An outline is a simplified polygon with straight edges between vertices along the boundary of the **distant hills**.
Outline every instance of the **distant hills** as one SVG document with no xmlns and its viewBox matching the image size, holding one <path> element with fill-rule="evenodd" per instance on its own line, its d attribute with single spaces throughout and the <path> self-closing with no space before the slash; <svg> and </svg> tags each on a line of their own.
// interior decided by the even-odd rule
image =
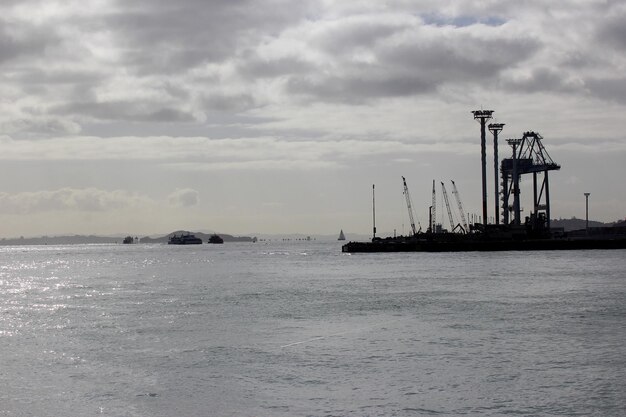
<svg viewBox="0 0 626 417">
<path fill-rule="evenodd" d="M 4 238 L 0 239 L 0 245 L 44 245 L 48 244 L 57 245 L 82 244 L 94 244 L 117 243 L 122 243 L 124 237 L 106 237 L 91 235 L 70 235 L 66 236 L 56 236 L 48 237 L 50 236 L 34 237 Z"/>
<path fill-rule="evenodd" d="M 107 244 L 122 243 L 125 236 L 115 237 L 110 237 L 90 235 L 68 235 L 66 236 L 50 236 L 34 237 L 4 238 L 0 239 L 0 245 L 61 245 L 84 244 Z M 200 238 L 206 243 L 211 234 L 199 232 L 191 232 L 179 230 L 161 237 L 152 238 L 148 236 L 139 238 L 141 243 L 167 243 L 170 236 L 174 234 L 191 233 Z M 253 238 L 246 236 L 235 236 L 227 234 L 219 234 L 225 242 L 252 242 Z"/>
<path fill-rule="evenodd" d="M 212 233 L 207 234 L 202 232 L 193 232 L 178 230 L 167 235 L 160 237 L 155 238 L 147 237 L 142 237 L 140 240 L 141 243 L 167 243 L 170 237 L 174 235 L 178 235 L 190 233 L 203 240 L 203 242 L 207 242 Z M 254 238 L 246 236 L 232 236 L 234 235 L 220 233 L 219 236 L 226 242 L 252 242 Z"/>
<path fill-rule="evenodd" d="M 124 236 L 115 237 L 107 236 L 85 235 L 67 235 L 62 236 L 21 237 L 15 238 L 0 238 L 0 245 L 61 245 L 84 244 L 112 244 L 117 243 L 121 244 L 124 240 Z M 140 243 L 167 243 L 169 238 L 174 234 L 191 233 L 203 240 L 203 242 L 207 242 L 212 233 L 194 232 L 180 230 L 158 237 L 140 236 Z M 566 231 L 578 230 L 585 229 L 587 222 L 583 219 L 579 219 L 574 217 L 570 219 L 555 219 L 551 220 L 551 228 L 562 228 Z M 308 236 L 298 234 L 282 236 L 276 235 L 259 236 L 259 240 L 305 240 L 309 239 L 318 240 L 336 240 L 335 236 L 322 235 Z M 229 234 L 219 233 L 224 242 L 252 242 L 254 238 L 247 236 L 234 236 Z M 622 220 L 615 222 L 606 223 L 589 220 L 589 227 L 626 227 L 626 220 Z M 369 235 L 365 235 L 349 234 L 348 239 L 365 240 L 371 239 Z"/>
<path fill-rule="evenodd" d="M 586 228 L 586 220 L 573 217 L 574 218 L 568 219 L 555 219 L 551 220 L 550 226 L 553 228 L 562 228 L 566 231 L 578 230 Z M 616 222 L 604 223 L 602 222 L 589 220 L 589 227 L 621 227 L 626 226 L 626 220 Z"/>
</svg>

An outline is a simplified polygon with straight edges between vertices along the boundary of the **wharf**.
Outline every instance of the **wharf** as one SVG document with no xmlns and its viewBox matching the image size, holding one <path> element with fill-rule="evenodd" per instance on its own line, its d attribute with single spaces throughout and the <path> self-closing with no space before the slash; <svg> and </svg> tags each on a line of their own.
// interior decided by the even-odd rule
<svg viewBox="0 0 626 417">
<path fill-rule="evenodd" d="M 479 233 L 465 235 L 448 233 L 436 234 L 425 233 L 409 237 L 374 238 L 369 242 L 350 242 L 342 246 L 343 253 L 404 252 L 459 252 L 482 251 L 511 251 L 564 250 L 617 249 L 626 249 L 626 227 L 620 228 L 604 228 L 600 230 L 596 229 L 594 234 L 584 234 L 579 231 L 561 234 L 557 237 L 553 236 L 533 238 L 528 236 L 515 235 L 509 238 L 497 237 Z"/>
</svg>

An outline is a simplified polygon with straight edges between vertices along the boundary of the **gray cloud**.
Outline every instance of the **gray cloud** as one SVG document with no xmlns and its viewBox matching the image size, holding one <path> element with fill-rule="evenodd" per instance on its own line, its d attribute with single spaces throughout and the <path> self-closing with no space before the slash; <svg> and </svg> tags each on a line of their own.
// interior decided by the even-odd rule
<svg viewBox="0 0 626 417">
<path fill-rule="evenodd" d="M 376 49 L 378 42 L 388 39 L 394 35 L 411 29 L 411 25 L 405 20 L 396 20 L 392 19 L 382 20 L 377 19 L 371 16 L 356 18 L 349 18 L 328 24 L 328 27 L 319 34 L 313 34 L 311 41 L 313 45 L 340 58 L 342 54 L 362 48 L 369 50 Z"/>
<path fill-rule="evenodd" d="M 18 57 L 38 55 L 42 53 L 47 46 L 58 43 L 56 35 L 31 25 L 18 25 L 10 23 L 3 19 L 0 19 L 0 64 L 7 61 Z"/>
<path fill-rule="evenodd" d="M 93 70 L 78 70 L 74 68 L 65 68 L 61 69 L 55 68 L 29 68 L 18 74 L 16 78 L 19 82 L 31 85 L 36 84 L 54 85 L 65 84 L 82 85 L 87 86 L 97 84 L 107 79 L 106 74 Z"/>
<path fill-rule="evenodd" d="M 0 203 L 22 214 L 54 206 L 71 214 L 79 207 L 90 210 L 87 222 L 116 207 L 133 207 L 133 195 L 83 190 L 92 183 L 103 189 L 114 189 L 127 182 L 144 194 L 164 195 L 184 183 L 190 189 L 171 196 L 176 205 L 162 204 L 151 219 L 165 225 L 168 217 L 186 204 L 208 204 L 196 196 L 220 192 L 220 207 L 236 207 L 242 215 L 230 223 L 240 228 L 242 219 L 256 216 L 248 203 L 261 184 L 276 191 L 270 202 L 285 197 L 273 181 L 295 189 L 319 187 L 327 198 L 308 201 L 313 213 L 322 213 L 369 176 L 393 176 L 396 185 L 399 169 L 430 179 L 433 169 L 455 169 L 426 155 L 441 155 L 442 162 L 458 156 L 474 165 L 476 126 L 469 111 L 484 106 L 495 110 L 512 138 L 529 128 L 563 140 L 549 149 L 566 170 L 581 168 L 560 158 L 566 150 L 586 155 L 596 148 L 618 160 L 625 150 L 623 115 L 626 103 L 623 0 L 558 2 L 499 0 L 465 1 L 449 0 L 327 1 L 265 0 L 110 0 L 90 2 L 87 8 L 82 1 L 7 0 L 0 2 L 0 154 L 4 173 L 0 178 L 0 190 L 18 190 L 1 198 Z M 39 183 L 45 188 L 66 190 L 28 195 L 18 191 L 37 189 Z M 285 212 L 297 213 L 303 201 L 284 202 Z M 588 187 L 605 188 L 606 180 L 600 178 Z M 30 216 L 22 216 L 22 228 L 32 227 Z M 120 221 L 115 212 L 107 217 L 113 225 Z M 432 167 L 420 172 L 423 161 Z M 139 209 L 134 220 L 146 217 Z M 615 178 L 626 175 L 617 167 Z"/>
<path fill-rule="evenodd" d="M 281 57 L 274 59 L 264 59 L 256 55 L 250 55 L 240 62 L 238 70 L 246 79 L 268 78 L 280 77 L 286 75 L 291 75 L 311 72 L 315 68 L 314 64 L 296 56 L 291 56 Z"/>
<path fill-rule="evenodd" d="M 574 92 L 583 90 L 583 82 L 578 82 L 568 79 L 568 72 L 564 71 L 558 72 L 554 69 L 547 67 L 538 67 L 529 72 L 529 74 L 521 78 L 512 79 L 504 77 L 502 81 L 502 86 L 510 91 L 529 93 L 553 91 L 554 92 Z"/>
<path fill-rule="evenodd" d="M 255 98 L 250 94 L 233 94 L 229 95 L 217 93 L 209 95 L 203 99 L 203 103 L 208 109 L 226 112 L 236 112 L 249 109 L 255 105 Z"/>
<path fill-rule="evenodd" d="M 365 21 L 365 27 L 351 26 L 355 33 L 351 36 L 343 29 L 341 37 L 346 43 L 338 42 L 339 46 L 329 43 L 330 49 L 324 52 L 337 54 L 327 60 L 333 64 L 321 64 L 317 70 L 305 75 L 294 75 L 287 84 L 288 91 L 297 94 L 307 94 L 318 100 L 357 102 L 373 98 L 419 95 L 435 92 L 441 85 L 477 82 L 494 82 L 498 80 L 502 71 L 530 59 L 540 48 L 540 43 L 532 38 L 511 38 L 505 29 L 497 28 L 489 29 L 493 36 L 487 37 L 484 33 L 478 36 L 466 28 L 453 29 L 449 28 L 440 29 L 420 26 L 416 20 L 416 26 L 399 25 L 395 29 L 390 25 L 373 33 L 370 37 L 366 36 L 370 23 Z M 357 58 L 346 52 L 351 49 L 356 50 Z M 359 62 L 358 55 L 366 56 L 366 62 Z M 329 71 L 329 67 L 337 67 L 336 71 Z M 399 39 L 394 36 L 399 33 L 403 33 Z M 338 68 L 334 63 L 342 63 Z"/>
<path fill-rule="evenodd" d="M 397 77 L 377 76 L 373 74 L 368 74 L 361 78 L 357 76 L 331 77 L 315 79 L 295 78 L 290 79 L 288 85 L 288 92 L 296 94 L 303 94 L 318 100 L 323 100 L 350 103 L 362 102 L 371 99 L 386 97 L 399 97 L 432 92 L 438 86 L 417 75 L 411 76 Z"/>
<path fill-rule="evenodd" d="M 622 52 L 626 52 L 626 10 L 623 10 L 617 14 L 610 17 L 604 21 L 602 25 L 598 27 L 597 33 L 598 39 L 601 44 L 609 46 Z"/>
<path fill-rule="evenodd" d="M 64 188 L 51 191 L 25 192 L 14 194 L 0 193 L 0 209 L 1 213 L 18 214 L 27 214 L 43 212 L 69 210 L 76 211 L 99 212 L 126 208 L 149 202 L 147 198 L 121 190 L 108 191 L 92 188 L 81 189 Z"/>
<path fill-rule="evenodd" d="M 189 122 L 196 119 L 189 113 L 169 107 L 160 107 L 155 103 L 145 104 L 139 101 L 138 102 L 122 101 L 116 102 L 112 101 L 110 102 L 76 102 L 58 106 L 52 109 L 51 112 L 61 115 L 77 115 L 90 117 L 95 119 L 106 120 L 143 121 L 160 122 Z"/>
<path fill-rule="evenodd" d="M 604 100 L 614 101 L 622 104 L 626 104 L 626 77 L 617 77 L 615 78 L 590 78 L 585 80 L 585 85 L 593 96 L 600 98 Z"/>
<path fill-rule="evenodd" d="M 16 134 L 30 133 L 48 135 L 60 135 L 67 134 L 71 135 L 79 133 L 81 129 L 80 125 L 71 121 L 71 120 L 47 117 L 32 116 L 24 119 L 13 119 L 5 123 L 0 123 L 0 127 L 5 133 Z"/>
<path fill-rule="evenodd" d="M 185 71 L 194 66 L 210 62 L 221 62 L 231 57 L 234 52 L 242 51 L 257 44 L 260 37 L 273 33 L 278 33 L 286 26 L 296 23 L 300 18 L 304 17 L 309 6 L 307 0 L 295 3 L 287 0 L 271 0 L 261 4 L 251 0 L 214 0 L 208 3 L 201 0 L 159 1 L 135 0 L 124 2 L 124 10 L 119 13 L 107 16 L 107 25 L 115 28 L 119 37 L 128 45 L 123 55 L 126 63 L 144 73 Z"/>
<path fill-rule="evenodd" d="M 184 189 L 178 189 L 168 196 L 168 200 L 171 205 L 178 207 L 189 207 L 196 206 L 199 201 L 199 192 L 193 189 L 186 188 Z"/>
</svg>

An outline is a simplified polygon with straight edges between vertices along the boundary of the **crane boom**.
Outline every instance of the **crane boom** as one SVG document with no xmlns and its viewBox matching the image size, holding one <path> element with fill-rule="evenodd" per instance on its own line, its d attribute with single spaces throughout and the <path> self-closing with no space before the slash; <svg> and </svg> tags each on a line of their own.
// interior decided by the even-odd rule
<svg viewBox="0 0 626 417">
<path fill-rule="evenodd" d="M 465 216 L 464 211 L 460 197 L 460 196 L 454 181 L 451 180 L 451 181 L 453 188 L 453 193 L 457 202 L 463 226 L 465 229 L 465 233 L 469 232 L 468 224 Z"/>
<path fill-rule="evenodd" d="M 417 235 L 418 232 L 417 232 L 415 224 L 410 196 L 407 184 L 404 176 L 402 176 L 404 190 L 403 193 L 404 193 L 407 205 L 410 223 L 413 234 L 413 235 Z"/>
<path fill-rule="evenodd" d="M 431 219 L 431 223 L 430 227 L 432 233 L 436 233 L 436 197 L 435 180 L 433 180 L 432 194 L 432 198 Z"/>
<path fill-rule="evenodd" d="M 443 198 L 447 209 L 449 219 L 450 227 L 450 231 L 454 230 L 455 226 L 450 206 L 447 192 L 445 186 L 443 182 L 441 182 Z"/>
</svg>

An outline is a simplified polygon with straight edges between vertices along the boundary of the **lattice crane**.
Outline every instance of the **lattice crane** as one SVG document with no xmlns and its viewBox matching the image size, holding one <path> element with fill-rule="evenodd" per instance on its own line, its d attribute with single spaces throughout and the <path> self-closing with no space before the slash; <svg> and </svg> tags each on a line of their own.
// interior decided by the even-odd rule
<svg viewBox="0 0 626 417">
<path fill-rule="evenodd" d="M 460 196 L 457 188 L 454 181 L 451 180 L 451 181 L 453 188 L 453 193 L 457 202 L 458 207 L 460 212 L 461 219 L 463 227 L 464 227 L 465 233 L 469 233 L 468 223 L 467 223 L 464 210 L 462 204 Z"/>
<path fill-rule="evenodd" d="M 431 217 L 431 221 L 430 228 L 432 233 L 436 233 L 436 197 L 435 180 L 433 180 L 432 195 Z"/>
<path fill-rule="evenodd" d="M 408 211 L 410 223 L 413 234 L 413 235 L 417 235 L 419 233 L 416 229 L 413 213 L 411 200 L 408 187 L 404 176 L 402 176 L 404 190 L 403 193 L 405 195 Z M 421 232 L 421 226 L 420 224 L 419 229 Z M 419 225 L 419 220 L 418 223 Z"/>
<path fill-rule="evenodd" d="M 450 227 L 450 231 L 454 230 L 455 226 L 450 206 L 447 192 L 445 186 L 443 182 L 441 182 L 443 198 L 447 209 L 449 220 Z"/>
</svg>

